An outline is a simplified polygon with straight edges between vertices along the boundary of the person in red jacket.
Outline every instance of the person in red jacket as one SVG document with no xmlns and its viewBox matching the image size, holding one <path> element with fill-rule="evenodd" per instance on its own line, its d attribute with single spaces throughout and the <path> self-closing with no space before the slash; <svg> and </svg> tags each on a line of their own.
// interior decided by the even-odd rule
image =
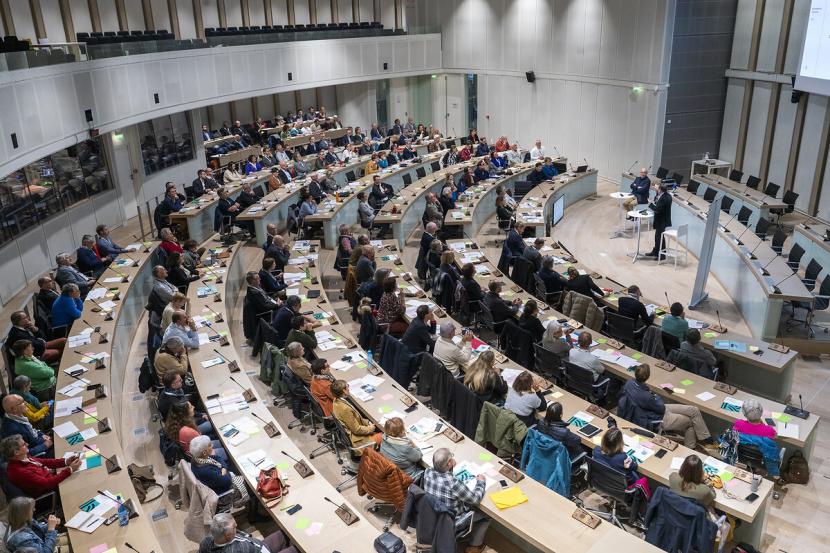
<svg viewBox="0 0 830 553">
<path fill-rule="evenodd" d="M 169 228 L 162 228 L 161 233 L 162 243 L 158 246 L 167 253 L 176 253 L 183 254 L 183 247 L 179 243 L 177 238 Z"/>
<path fill-rule="evenodd" d="M 10 482 L 22 491 L 32 497 L 37 497 L 56 490 L 59 484 L 73 473 L 80 469 L 82 461 L 78 454 L 66 459 L 42 458 L 33 458 L 29 456 L 29 449 L 27 444 L 18 433 L 3 439 L 0 443 L 0 450 L 4 458 L 8 460 L 7 475 Z"/>
</svg>

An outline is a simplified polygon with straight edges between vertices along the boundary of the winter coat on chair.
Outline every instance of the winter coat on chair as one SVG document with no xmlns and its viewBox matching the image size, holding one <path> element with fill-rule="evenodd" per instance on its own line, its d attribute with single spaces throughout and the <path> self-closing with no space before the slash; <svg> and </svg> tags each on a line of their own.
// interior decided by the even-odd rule
<svg viewBox="0 0 830 553">
<path fill-rule="evenodd" d="M 604 315 L 602 310 L 597 307 L 593 299 L 575 292 L 570 291 L 566 293 L 563 303 L 562 311 L 565 316 L 580 322 L 586 327 L 592 330 L 598 331 L 602 328 L 604 321 Z"/>
<path fill-rule="evenodd" d="M 215 492 L 197 480 L 191 470 L 189 460 L 184 459 L 179 462 L 179 483 L 182 502 L 188 513 L 184 523 L 184 535 L 190 542 L 199 543 L 208 535 L 210 526 L 218 504 L 218 496 Z"/>
<path fill-rule="evenodd" d="M 424 490 L 413 483 L 408 489 L 404 510 L 401 517 L 400 526 L 404 531 L 411 526 L 416 526 L 416 538 L 419 544 L 432 545 L 431 553 L 456 553 L 457 546 L 454 523 L 455 514 L 426 494 Z"/>
<path fill-rule="evenodd" d="M 357 476 L 357 485 L 358 493 L 361 497 L 367 494 L 381 501 L 391 503 L 395 508 L 396 512 L 403 512 L 408 488 L 413 482 L 413 478 L 401 470 L 393 463 L 373 448 L 369 447 L 363 450 Z"/>
<path fill-rule="evenodd" d="M 543 484 L 563 497 L 570 498 L 570 490 L 571 470 L 570 459 L 567 449 L 564 444 L 536 430 L 531 427 L 525 438 L 520 467 L 529 476 Z"/>
<path fill-rule="evenodd" d="M 645 538 L 646 542 L 656 546 L 665 551 L 688 553 L 696 552 L 712 551 L 717 530 L 716 525 L 708 519 L 706 509 L 691 499 L 684 498 L 661 486 L 656 491 L 649 504 L 645 521 L 648 528 Z"/>
<path fill-rule="evenodd" d="M 502 458 L 508 458 L 519 453 L 522 449 L 522 443 L 528 431 L 526 425 L 512 412 L 488 402 L 484 402 L 475 436 L 476 443 L 483 445 L 489 443 L 497 447 L 497 455 Z"/>
</svg>

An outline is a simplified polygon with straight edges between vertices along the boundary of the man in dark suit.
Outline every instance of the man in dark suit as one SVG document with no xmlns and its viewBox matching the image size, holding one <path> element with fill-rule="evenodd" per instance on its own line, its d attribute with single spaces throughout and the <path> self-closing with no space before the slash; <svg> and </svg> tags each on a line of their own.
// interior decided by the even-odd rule
<svg viewBox="0 0 830 553">
<path fill-rule="evenodd" d="M 204 169 L 200 169 L 197 173 L 197 178 L 192 181 L 192 195 L 195 199 L 205 194 L 207 187 L 207 174 Z"/>
<path fill-rule="evenodd" d="M 259 274 L 253 271 L 249 271 L 246 275 L 247 290 L 245 302 L 252 307 L 254 314 L 258 314 L 266 312 L 273 312 L 279 307 L 276 301 L 268 296 L 261 287 L 261 282 Z"/>
<path fill-rule="evenodd" d="M 542 261 L 541 250 L 544 246 L 545 241 L 543 237 L 538 237 L 534 240 L 533 245 L 525 247 L 523 254 L 524 257 L 533 263 L 535 272 L 538 272 L 542 266 Z"/>
<path fill-rule="evenodd" d="M 7 337 L 5 344 L 6 349 L 10 352 L 13 344 L 19 340 L 28 340 L 32 342 L 34 349 L 35 356 L 48 364 L 52 364 L 56 362 L 60 361 L 67 338 L 60 338 L 48 341 L 46 340 L 43 332 L 34 323 L 24 311 L 17 311 L 11 314 L 11 322 L 12 326 Z"/>
<path fill-rule="evenodd" d="M 51 309 L 54 302 L 60 294 L 56 291 L 53 279 L 48 276 L 43 276 L 38 279 L 38 284 L 39 290 L 37 296 L 37 303 L 47 312 L 43 314 L 47 316 L 51 313 Z"/>
<path fill-rule="evenodd" d="M 500 335 L 504 321 L 514 318 L 522 301 L 518 298 L 512 302 L 503 299 L 499 296 L 503 286 L 502 281 L 492 280 L 488 285 L 488 291 L 484 296 L 483 303 L 491 312 L 494 324 L 495 333 Z"/>
<path fill-rule="evenodd" d="M 427 269 L 428 271 L 427 260 L 431 244 L 434 239 L 438 228 L 435 223 L 430 222 L 425 226 L 425 230 L 422 235 L 420 241 L 419 251 L 416 263 L 416 267 L 419 279 L 424 280 L 427 278 Z"/>
<path fill-rule="evenodd" d="M 285 339 L 292 327 L 291 322 L 293 317 L 300 314 L 301 305 L 301 301 L 299 297 L 295 295 L 290 295 L 280 308 L 275 311 L 271 323 L 277 334 L 277 346 L 282 347 L 284 346 Z"/>
<path fill-rule="evenodd" d="M 649 315 L 645 306 L 640 299 L 642 294 L 638 286 L 632 285 L 627 289 L 628 295 L 619 298 L 618 303 L 618 314 L 633 320 L 635 329 L 651 325 L 654 319 L 654 315 Z"/>
<path fill-rule="evenodd" d="M 242 185 L 242 189 L 236 199 L 236 203 L 240 206 L 241 210 L 244 210 L 258 202 L 259 198 L 256 194 L 252 189 L 251 183 L 246 183 Z"/>
<path fill-rule="evenodd" d="M 517 222 L 508 235 L 505 244 L 509 251 L 511 256 L 514 257 L 522 255 L 525 248 L 525 243 L 523 239 L 523 233 L 525 229 L 525 224 L 522 222 Z"/>
<path fill-rule="evenodd" d="M 219 130 L 219 131 L 222 136 L 229 136 L 232 134 L 229 126 L 227 122 L 223 121 L 222 125 Z"/>
<path fill-rule="evenodd" d="M 653 224 L 655 231 L 655 242 L 654 247 L 651 252 L 647 253 L 646 256 L 653 257 L 658 257 L 660 245 L 662 235 L 666 228 L 672 225 L 671 217 L 672 197 L 668 192 L 667 185 L 661 182 L 657 186 L 657 191 L 655 199 L 648 207 L 654 212 Z"/>
<path fill-rule="evenodd" d="M 76 264 L 80 273 L 91 273 L 96 280 L 103 272 L 108 264 L 112 261 L 112 257 L 108 256 L 101 259 L 95 249 L 95 242 L 93 237 L 89 235 L 84 235 L 82 239 L 82 245 L 76 250 Z"/>
<path fill-rule="evenodd" d="M 277 172 L 278 177 L 283 184 L 289 183 L 292 179 L 291 174 L 288 169 L 287 164 L 284 160 L 279 163 L 279 168 Z"/>
<path fill-rule="evenodd" d="M 419 305 L 416 311 L 416 317 L 411 321 L 409 326 L 401 339 L 401 341 L 413 355 L 427 351 L 432 352 L 434 345 L 434 340 L 436 325 L 435 315 L 431 311 L 429 306 L 425 305 Z"/>
</svg>

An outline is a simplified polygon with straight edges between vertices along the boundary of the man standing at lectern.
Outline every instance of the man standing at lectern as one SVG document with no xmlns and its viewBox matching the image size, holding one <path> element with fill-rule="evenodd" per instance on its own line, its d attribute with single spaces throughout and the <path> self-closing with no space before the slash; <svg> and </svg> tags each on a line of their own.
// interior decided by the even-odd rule
<svg viewBox="0 0 830 553">
<path fill-rule="evenodd" d="M 656 195 L 654 201 L 648 206 L 654 213 L 654 218 L 653 223 L 655 231 L 655 242 L 653 250 L 645 255 L 651 257 L 657 257 L 659 253 L 661 237 L 666 228 L 672 226 L 671 217 L 672 197 L 668 192 L 666 183 L 659 182 L 656 186 Z"/>
</svg>

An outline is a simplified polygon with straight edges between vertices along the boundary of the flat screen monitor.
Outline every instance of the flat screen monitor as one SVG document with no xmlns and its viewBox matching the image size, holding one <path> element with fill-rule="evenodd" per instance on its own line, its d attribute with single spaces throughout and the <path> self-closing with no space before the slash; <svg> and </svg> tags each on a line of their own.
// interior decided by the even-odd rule
<svg viewBox="0 0 830 553">
<path fill-rule="evenodd" d="M 552 224 L 555 226 L 562 218 L 564 214 L 564 207 L 565 209 L 564 200 L 564 195 L 558 198 L 554 201 L 553 210 L 553 219 Z"/>
</svg>

